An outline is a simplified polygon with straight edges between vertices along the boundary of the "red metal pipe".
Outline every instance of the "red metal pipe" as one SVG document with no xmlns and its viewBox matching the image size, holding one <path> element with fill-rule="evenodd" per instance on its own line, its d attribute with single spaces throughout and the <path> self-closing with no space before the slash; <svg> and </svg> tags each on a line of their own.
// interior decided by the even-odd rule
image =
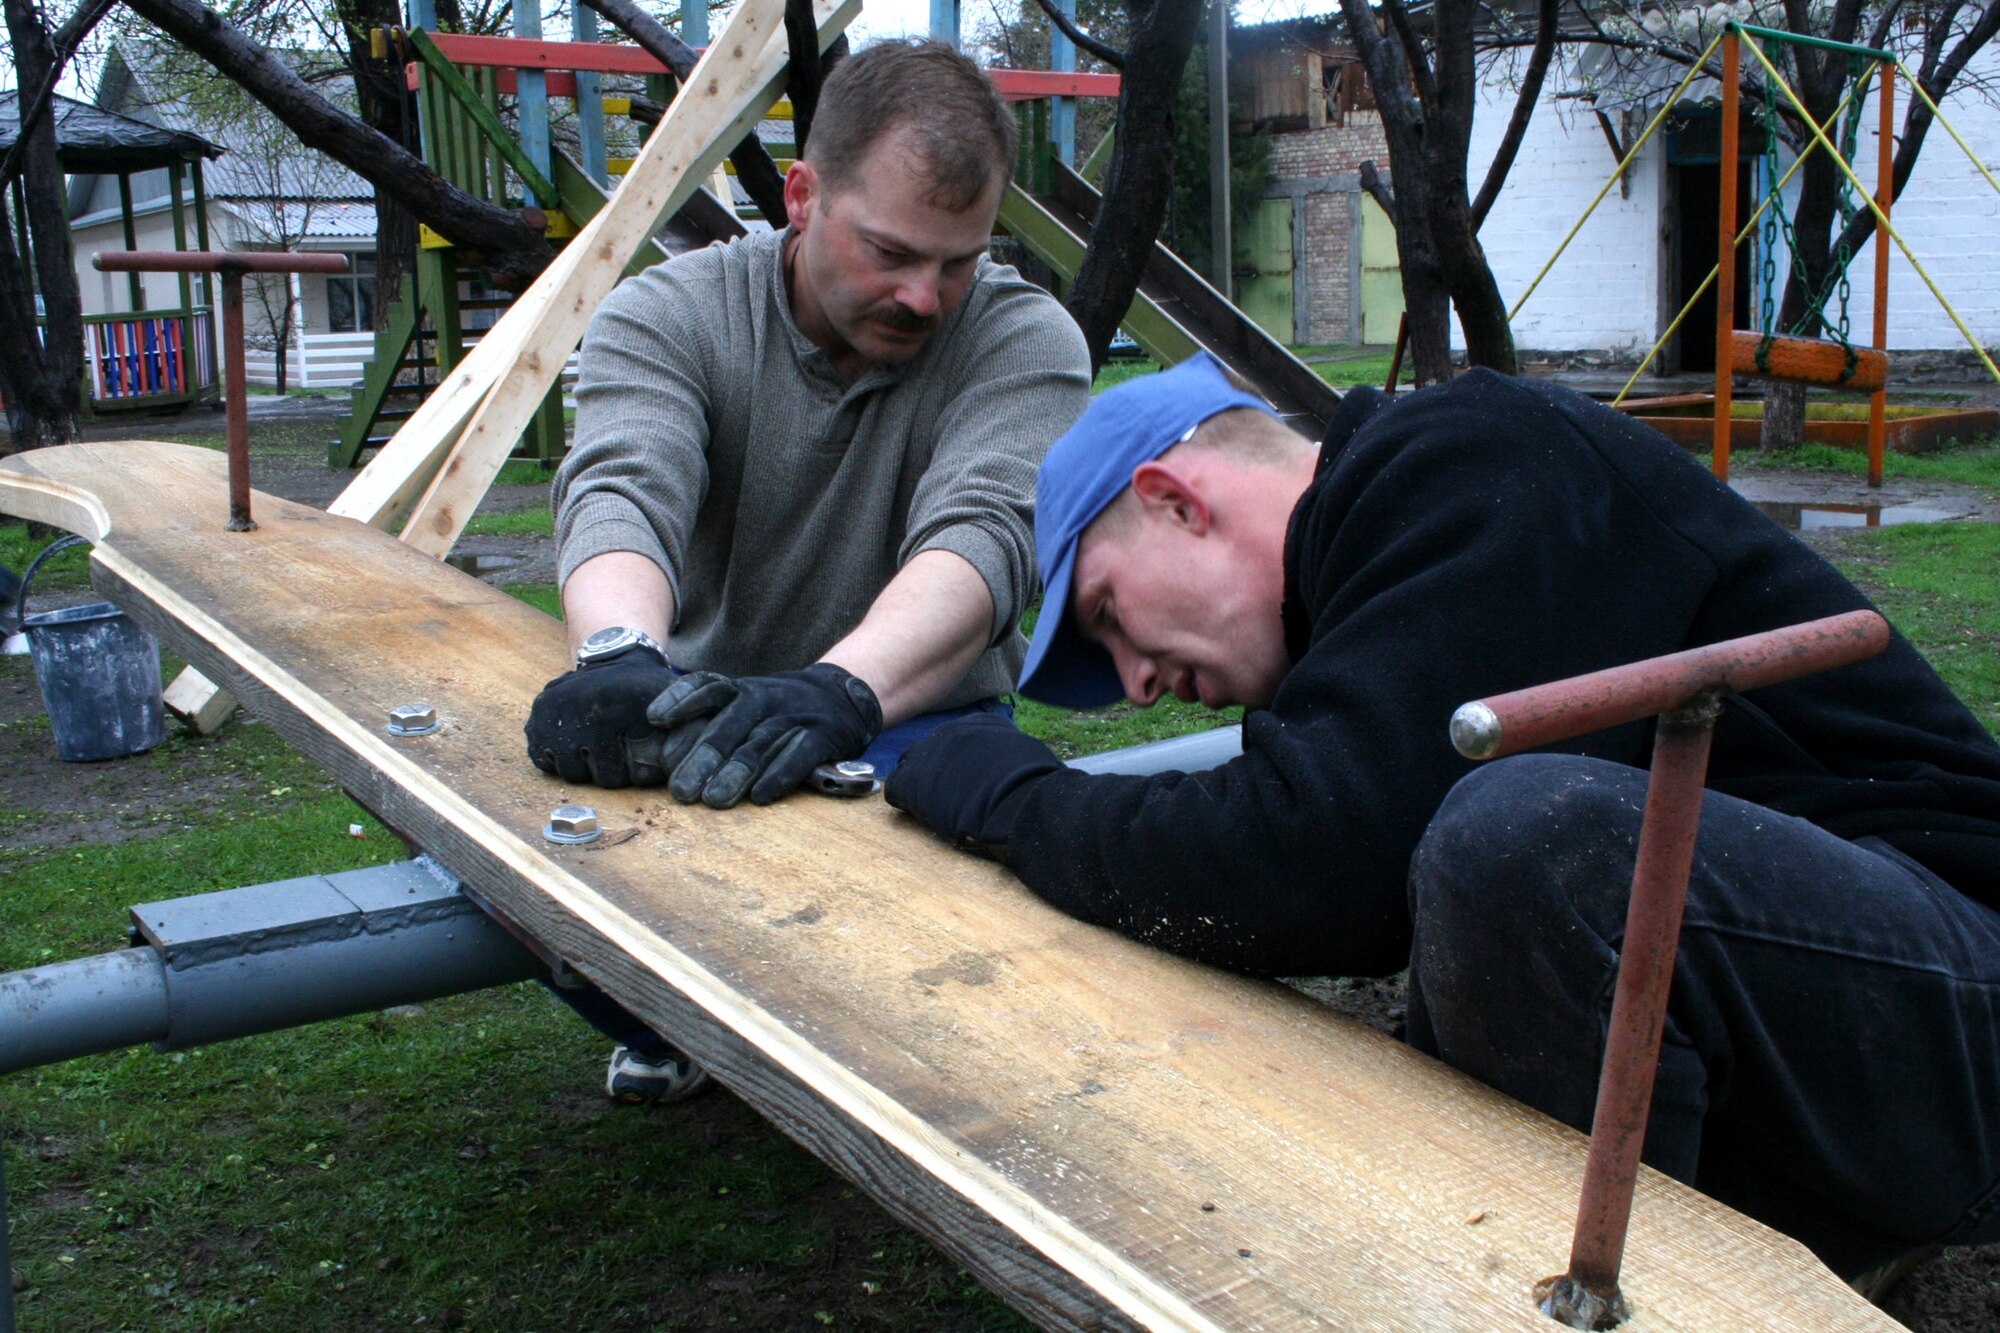
<svg viewBox="0 0 2000 1333">
<path fill-rule="evenodd" d="M 1877 65 L 1880 87 L 1878 130 L 1878 179 L 1876 200 L 1885 223 L 1893 204 L 1895 129 L 1894 101 L 1895 65 L 1884 60 Z M 1886 226 L 1878 224 L 1874 240 L 1874 281 L 1873 339 L 1875 348 L 1887 352 L 1889 256 Z M 1886 384 L 1871 395 L 1868 443 L 1868 486 L 1878 488 L 1882 485 L 1886 434 Z"/>
<path fill-rule="evenodd" d="M 253 531 L 256 526 L 250 516 L 247 405 L 247 379 L 244 351 L 243 320 L 243 280 L 240 271 L 222 270 L 221 279 L 225 353 L 226 434 L 230 499 L 229 531 Z"/>
<path fill-rule="evenodd" d="M 1879 613 L 1860 610 L 1468 703 L 1455 712 L 1450 729 L 1455 746 L 1470 759 L 1495 758 L 1658 714 L 1651 771 L 1584 1178 L 1567 1272 L 1536 1284 L 1535 1295 L 1545 1313 L 1575 1329 L 1610 1329 L 1628 1316 L 1618 1281 L 1644 1142 L 1699 820 L 1713 727 L 1723 696 L 1875 657 L 1889 644 L 1890 629 Z"/>
<path fill-rule="evenodd" d="M 1628 1317 L 1618 1280 L 1644 1142 L 1696 837 L 1714 722 L 1719 712 L 1719 696 L 1711 692 L 1660 717 L 1617 979 L 1568 1271 L 1539 1285 L 1536 1293 L 1552 1316 L 1574 1328 L 1609 1328 Z"/>
<path fill-rule="evenodd" d="M 349 270 L 345 255 L 284 252 L 174 252 L 108 251 L 93 255 L 93 268 L 109 272 L 215 272 L 222 276 L 224 379 L 230 517 L 227 526 L 229 531 L 244 532 L 257 528 L 250 514 L 247 408 L 247 375 L 244 352 L 242 279 L 245 273 L 343 273 Z"/>
<path fill-rule="evenodd" d="M 1740 692 L 1875 657 L 1888 645 L 1891 630 L 1878 612 L 1862 610 L 1731 640 L 1484 699 L 1461 706 L 1450 721 L 1453 743 L 1468 759 L 1493 759 L 1663 713 L 1706 691 Z"/>
<path fill-rule="evenodd" d="M 1740 207 L 1738 199 L 1740 112 L 1740 38 L 1732 25 L 1722 40 L 1724 70 L 1721 81 L 1723 96 L 1719 166 L 1719 243 L 1716 284 L 1717 318 L 1715 341 L 1714 417 L 1711 468 L 1715 476 L 1727 481 L 1731 451 L 1732 333 L 1735 327 L 1735 266 Z"/>
</svg>

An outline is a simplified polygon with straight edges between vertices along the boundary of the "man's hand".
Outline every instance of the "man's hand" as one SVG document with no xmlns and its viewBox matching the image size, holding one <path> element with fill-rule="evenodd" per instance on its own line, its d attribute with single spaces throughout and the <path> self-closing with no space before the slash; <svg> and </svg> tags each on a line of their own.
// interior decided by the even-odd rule
<svg viewBox="0 0 2000 1333">
<path fill-rule="evenodd" d="M 700 671 L 681 677 L 646 712 L 653 726 L 668 733 L 660 764 L 669 772 L 670 793 L 683 803 L 699 799 L 715 809 L 732 807 L 748 795 L 754 804 L 767 805 L 797 787 L 819 764 L 859 756 L 882 730 L 882 711 L 870 686 L 842 668 L 823 661 L 801 670 L 761 676 L 731 677 Z"/>
<path fill-rule="evenodd" d="M 983 712 L 942 726 L 908 750 L 888 780 L 884 799 L 959 846 L 1004 859 L 1024 797 L 1042 779 L 1066 767 L 1044 743 L 1018 730 L 1007 717 Z"/>
<path fill-rule="evenodd" d="M 648 706 L 677 679 L 654 651 L 631 651 L 610 660 L 580 667 L 549 682 L 535 700 L 525 727 L 529 756 L 537 767 L 573 783 L 588 783 L 607 788 L 658 785 L 667 778 L 659 759 L 661 737 L 647 720 Z"/>
</svg>

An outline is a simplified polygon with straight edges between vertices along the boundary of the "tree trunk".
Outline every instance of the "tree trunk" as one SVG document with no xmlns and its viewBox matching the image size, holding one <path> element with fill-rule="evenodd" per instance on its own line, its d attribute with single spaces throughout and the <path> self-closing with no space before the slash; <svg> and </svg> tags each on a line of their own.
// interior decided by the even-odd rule
<svg viewBox="0 0 2000 1333">
<path fill-rule="evenodd" d="M 1451 373 L 1449 292 L 1431 226 L 1432 210 L 1430 170 L 1424 156 L 1424 114 L 1412 85 L 1416 82 L 1404 48 L 1396 39 L 1383 36 L 1368 0 L 1342 0 L 1342 9 L 1357 50 L 1375 93 L 1389 155 L 1391 183 L 1383 185 L 1375 162 L 1364 162 L 1359 169 L 1365 188 L 1386 207 L 1396 230 L 1400 283 L 1403 291 L 1411 373 L 1418 387 L 1448 379 Z"/>
<path fill-rule="evenodd" d="M 1453 372 L 1450 348 L 1450 295 L 1430 224 L 1430 205 L 1424 185 L 1412 172 L 1410 180 L 1396 180 L 1394 223 L 1398 239 L 1400 281 L 1404 297 L 1411 377 L 1417 387 L 1448 380 Z"/>
<path fill-rule="evenodd" d="M 1822 302 L 1816 314 L 1811 308 L 1838 267 L 1832 254 L 1833 231 L 1837 220 L 1836 200 L 1845 176 L 1828 154 L 1815 148 L 1809 127 L 1799 131 L 1801 150 L 1809 153 L 1799 175 L 1800 190 L 1792 210 L 1793 254 L 1771 330 L 1778 334 L 1818 338 L 1827 328 L 1828 303 Z M 1793 84 L 1809 115 L 1822 125 L 1837 106 L 1848 82 L 1844 60 L 1829 54 L 1823 59 L 1812 50 L 1792 50 Z M 1759 445 L 1760 452 L 1795 449 L 1803 443 L 1807 385 L 1772 380 L 1767 387 Z M 1831 31 L 1834 40 L 1853 41 L 1859 10 L 1852 8 L 1836 17 Z M 1838 122 L 1826 129 L 1830 142 L 1840 143 Z M 1780 126 L 1772 124 L 1766 132 L 1776 134 Z M 1771 299 L 1778 294 L 1764 292 L 1761 299 Z"/>
<path fill-rule="evenodd" d="M 1114 148 L 1090 244 L 1065 304 L 1087 339 L 1094 373 L 1106 359 L 1111 339 L 1130 306 L 1167 209 L 1173 178 L 1175 128 L 1173 114 L 1181 78 L 1204 12 L 1202 0 L 1154 0 L 1149 10 L 1132 12 L 1132 35 L 1125 53 Z"/>
<path fill-rule="evenodd" d="M 31 256 L 21 256 L 15 249 L 17 219 L 0 214 L 0 324 L 0 389 L 4 389 L 11 439 L 5 452 L 14 452 L 75 439 L 82 413 L 83 329 L 64 198 L 64 176 L 58 160 L 54 116 L 42 116 L 31 129 L 23 156 L 20 199 L 24 200 Z M 5 0 L 5 17 L 13 46 L 21 106 L 28 106 L 56 73 L 55 50 L 32 0 Z M 43 299 L 42 331 L 38 340 L 35 298 L 38 287 Z"/>
<path fill-rule="evenodd" d="M 1761 452 L 1795 449 L 1804 442 L 1807 385 L 1787 381 L 1769 381 L 1765 394 L 1759 448 Z"/>
<path fill-rule="evenodd" d="M 371 56 L 370 31 L 400 27 L 403 21 L 397 0 L 336 0 L 336 10 L 347 38 L 348 65 L 354 81 L 362 122 L 413 153 L 420 152 L 412 94 L 393 46 L 387 59 L 377 60 Z M 379 294 L 400 292 L 403 275 L 413 272 L 416 252 L 417 219 L 391 194 L 378 188 L 373 196 L 376 221 L 376 289 Z M 379 299 L 374 303 L 373 322 L 376 329 L 387 327 L 393 301 Z"/>
<path fill-rule="evenodd" d="M 481 253 L 497 284 L 515 290 L 525 289 L 553 255 L 545 239 L 516 213 L 483 202 L 445 181 L 402 145 L 326 102 L 280 61 L 195 0 L 126 0 L 127 7 L 197 54 L 264 104 L 307 144 L 348 166 L 462 249 Z"/>
<path fill-rule="evenodd" d="M 1514 344 L 1497 284 L 1477 238 L 1468 180 L 1468 155 L 1479 86 L 1473 28 L 1480 9 L 1472 0 L 1440 0 L 1433 8 L 1434 89 L 1423 130 L 1423 151 L 1430 203 L 1429 224 L 1441 271 L 1467 343 L 1466 364 L 1485 366 L 1509 375 L 1517 373 Z"/>
</svg>

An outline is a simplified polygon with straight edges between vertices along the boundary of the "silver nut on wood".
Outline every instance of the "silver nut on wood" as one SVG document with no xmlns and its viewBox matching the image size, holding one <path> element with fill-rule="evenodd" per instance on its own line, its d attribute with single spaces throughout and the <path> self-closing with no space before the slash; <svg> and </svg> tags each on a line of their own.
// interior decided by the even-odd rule
<svg viewBox="0 0 2000 1333">
<path fill-rule="evenodd" d="M 398 706 L 390 711 L 387 729 L 392 736 L 417 736 L 429 734 L 438 730 L 441 725 L 435 708 L 427 704 L 414 703 Z"/>
<path fill-rule="evenodd" d="M 554 809 L 544 830 L 544 837 L 549 841 L 568 844 L 587 843 L 602 835 L 596 812 L 592 807 L 581 805 L 566 805 Z"/>
</svg>

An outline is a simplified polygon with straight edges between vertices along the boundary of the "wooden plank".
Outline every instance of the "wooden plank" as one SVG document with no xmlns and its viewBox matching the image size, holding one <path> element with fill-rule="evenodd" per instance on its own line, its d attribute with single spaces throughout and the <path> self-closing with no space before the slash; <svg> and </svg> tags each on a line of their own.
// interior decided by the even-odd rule
<svg viewBox="0 0 2000 1333">
<path fill-rule="evenodd" d="M 670 108 L 611 201 L 555 260 L 330 507 L 330 511 L 388 527 L 405 517 L 458 439 L 468 420 L 497 383 L 510 382 L 526 371 L 535 377 L 557 374 L 598 300 L 662 219 L 680 205 L 709 169 L 704 157 L 725 151 L 774 100 L 782 85 L 787 53 L 780 0 L 748 0 L 695 72 L 699 76 Z M 858 0 L 816 0 L 823 41 L 830 43 L 858 9 Z M 430 546 L 457 531 L 458 506 L 443 514 L 433 505 Z"/>
<path fill-rule="evenodd" d="M 1087 246 L 1087 237 L 1078 234 L 1039 200 L 1011 182 L 1002 200 L 998 220 L 1000 226 L 1028 246 L 1030 250 L 1068 281 L 1073 280 Z M 1164 365 L 1173 365 L 1195 354 L 1203 344 L 1140 291 L 1120 324 L 1146 352 Z"/>
<path fill-rule="evenodd" d="M 1163 244 L 1156 243 L 1148 255 L 1144 285 L 1160 296 L 1179 301 L 1193 313 L 1228 362 L 1243 368 L 1288 417 L 1307 417 L 1313 424 L 1312 436 L 1318 439 L 1339 403 L 1339 393 Z M 1058 161 L 1051 164 L 1055 196 L 1087 221 L 1094 220 L 1102 196 L 1079 173 Z"/>
<path fill-rule="evenodd" d="M 535 690 L 565 659 L 557 622 L 365 525 L 260 494 L 256 533 L 223 534 L 226 463 L 212 451 L 155 443 L 104 443 L 32 451 L 0 462 L 0 508 L 93 536 L 93 584 L 229 689 L 390 823 L 458 871 L 497 908 L 695 1056 L 728 1086 L 1047 1327 L 1261 1328 L 1386 1327 L 1546 1330 L 1530 1285 L 1563 1267 L 1584 1151 L 1582 1137 L 1288 989 L 1196 966 L 1061 916 L 992 864 L 953 851 L 880 803 L 794 798 L 765 809 L 689 810 L 654 792 L 577 789 L 535 772 L 521 754 L 520 723 Z M 1650 1171 L 1640 1181 L 1625 1274 L 1638 1329 L 1895 1328 L 1792 1242 Z M 590 847 L 555 847 L 538 836 L 551 807 L 579 797 L 596 806 L 609 835 Z M 399 741 L 384 731 L 389 708 L 419 699 L 439 708 L 441 732 Z"/>
<path fill-rule="evenodd" d="M 581 339 L 591 314 L 620 278 L 625 261 L 658 228 L 660 220 L 679 210 L 742 137 L 752 131 L 782 90 L 788 55 L 781 0 L 768 0 L 770 12 L 761 19 L 754 0 L 740 7 L 710 50 L 718 54 L 746 49 L 766 31 L 764 55 L 755 62 L 735 58 L 712 70 L 706 55 L 606 208 L 563 251 L 584 256 L 542 316 L 511 367 L 471 413 L 452 448 L 405 522 L 402 540 L 439 557 L 448 553 Z M 621 208 L 630 195 L 653 188 L 647 162 L 657 154 L 682 168 L 666 190 L 641 196 L 632 211 Z M 820 40 L 830 46 L 860 0 L 844 0 L 847 8 L 821 22 Z M 729 117 L 719 130 L 708 117 L 711 112 Z"/>
</svg>

